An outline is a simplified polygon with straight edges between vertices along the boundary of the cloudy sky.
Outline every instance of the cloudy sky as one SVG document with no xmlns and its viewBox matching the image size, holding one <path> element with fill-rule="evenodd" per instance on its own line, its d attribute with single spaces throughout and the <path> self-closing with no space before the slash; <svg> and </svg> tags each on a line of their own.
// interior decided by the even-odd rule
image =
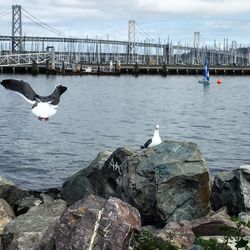
<svg viewBox="0 0 250 250">
<path fill-rule="evenodd" d="M 127 40 L 128 36 L 128 20 L 135 20 L 136 24 L 136 36 L 138 40 L 142 41 L 148 38 L 155 42 L 160 40 L 161 42 L 170 40 L 176 43 L 180 42 L 182 43 L 193 44 L 194 32 L 200 32 L 201 36 L 201 43 L 208 44 L 213 44 L 215 39 L 217 44 L 222 43 L 225 38 L 230 42 L 235 40 L 239 44 L 250 46 L 250 0 L 41 0 L 2 0 L 0 6 L 0 34 L 11 33 L 10 26 L 6 23 L 11 20 L 11 14 L 4 16 L 4 11 L 10 9 L 13 4 L 17 4 L 22 6 L 23 31 L 24 35 L 55 36 L 58 34 L 48 31 L 29 19 L 37 18 L 50 27 L 68 36 L 84 37 L 94 38 L 122 40 Z"/>
</svg>

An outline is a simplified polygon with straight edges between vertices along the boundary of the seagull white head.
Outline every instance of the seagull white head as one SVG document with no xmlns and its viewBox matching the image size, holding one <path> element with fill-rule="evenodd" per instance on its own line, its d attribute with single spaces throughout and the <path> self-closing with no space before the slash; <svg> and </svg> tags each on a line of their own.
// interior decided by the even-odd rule
<svg viewBox="0 0 250 250">
<path fill-rule="evenodd" d="M 158 130 L 159 130 L 159 126 L 158 124 L 154 127 Z"/>
</svg>

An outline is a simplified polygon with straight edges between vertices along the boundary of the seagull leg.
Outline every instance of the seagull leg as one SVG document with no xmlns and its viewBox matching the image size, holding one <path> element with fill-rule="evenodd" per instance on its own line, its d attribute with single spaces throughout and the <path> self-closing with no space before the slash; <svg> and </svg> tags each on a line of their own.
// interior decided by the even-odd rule
<svg viewBox="0 0 250 250">
<path fill-rule="evenodd" d="M 43 121 L 48 121 L 50 119 L 47 117 L 44 118 L 39 116 L 38 119 L 38 120 Z"/>
</svg>

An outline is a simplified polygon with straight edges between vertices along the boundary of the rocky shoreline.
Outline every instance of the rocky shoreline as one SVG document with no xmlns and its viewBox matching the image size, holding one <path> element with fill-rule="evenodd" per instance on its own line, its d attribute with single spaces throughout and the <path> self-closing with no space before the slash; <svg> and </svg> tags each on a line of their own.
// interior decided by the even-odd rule
<svg viewBox="0 0 250 250">
<path fill-rule="evenodd" d="M 149 232 L 152 237 L 163 242 L 170 242 L 173 248 L 161 248 L 165 249 L 213 249 L 203 247 L 197 243 L 197 239 L 215 239 L 225 243 L 226 236 L 222 228 L 234 229 L 239 234 L 226 242 L 227 248 L 219 249 L 248 249 L 238 247 L 239 245 L 250 246 L 250 229 L 244 224 L 231 220 L 229 216 L 237 216 L 248 223 L 250 207 L 250 166 L 242 166 L 232 171 L 223 172 L 218 174 L 211 180 L 206 162 L 196 144 L 190 142 L 174 141 L 164 141 L 158 146 L 143 150 L 135 150 L 125 147 L 119 148 L 113 152 L 105 151 L 99 153 L 89 166 L 81 170 L 68 179 L 60 189 L 51 189 L 44 191 L 24 190 L 4 178 L 0 178 L 0 229 L 1 237 L 0 250 L 11 249 L 35 250 L 70 249 L 110 249 L 114 250 L 137 249 L 155 249 L 147 243 L 147 248 L 142 248 L 133 240 L 144 231 Z"/>
</svg>

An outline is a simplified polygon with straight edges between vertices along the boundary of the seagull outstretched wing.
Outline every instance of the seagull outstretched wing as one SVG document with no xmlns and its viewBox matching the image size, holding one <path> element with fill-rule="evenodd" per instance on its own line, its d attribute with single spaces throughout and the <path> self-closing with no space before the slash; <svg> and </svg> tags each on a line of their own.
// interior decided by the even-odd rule
<svg viewBox="0 0 250 250">
<path fill-rule="evenodd" d="M 4 79 L 6 80 L 2 80 L 1 85 L 3 85 L 6 89 L 14 91 L 20 95 L 28 102 L 32 104 L 34 104 L 37 100 L 38 95 L 37 95 L 29 84 L 30 83 L 25 82 L 21 80 L 11 79 Z"/>
<path fill-rule="evenodd" d="M 48 103 L 50 103 L 50 105 L 56 106 L 58 105 L 60 101 L 60 97 L 67 89 L 68 88 L 62 85 L 57 85 L 54 90 L 52 94 L 46 97 L 45 98 Z"/>
</svg>

